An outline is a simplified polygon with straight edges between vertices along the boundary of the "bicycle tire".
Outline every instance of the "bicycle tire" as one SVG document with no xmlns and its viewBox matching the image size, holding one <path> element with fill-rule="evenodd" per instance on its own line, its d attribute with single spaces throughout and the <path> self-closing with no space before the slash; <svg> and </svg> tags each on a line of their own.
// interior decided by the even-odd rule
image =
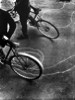
<svg viewBox="0 0 75 100">
<path fill-rule="evenodd" d="M 59 32 L 58 28 L 54 25 L 48 21 L 44 20 L 38 20 L 37 23 L 37 27 L 40 32 L 45 36 L 48 38 L 53 39 L 54 39 L 58 38 L 60 33 Z"/>
<path fill-rule="evenodd" d="M 29 80 L 35 80 L 35 79 L 38 79 L 42 75 L 43 67 L 42 63 L 35 57 L 29 54 L 26 53 L 22 53 L 22 52 L 17 55 L 17 56 L 14 55 L 14 56 L 13 56 L 10 58 L 10 65 L 13 71 L 16 72 L 16 74 L 17 74 L 22 77 L 21 77 Z M 33 66 L 32 65 L 30 65 L 32 62 Z M 30 60 L 30 62 L 27 61 Z M 18 62 L 19 60 L 20 62 Z M 29 65 L 27 65 L 28 63 Z M 36 68 L 38 68 L 37 70 Z M 17 61 L 17 62 L 14 62 Z M 25 58 L 23 59 L 23 58 Z M 19 65 L 19 64 L 21 64 Z M 28 71 L 30 71 L 28 72 Z M 30 64 L 29 63 L 30 63 Z M 35 64 L 35 65 L 34 64 Z M 30 66 L 29 65 L 30 65 Z M 37 72 L 36 72 L 37 71 Z M 30 73 L 29 73 L 30 72 Z"/>
</svg>

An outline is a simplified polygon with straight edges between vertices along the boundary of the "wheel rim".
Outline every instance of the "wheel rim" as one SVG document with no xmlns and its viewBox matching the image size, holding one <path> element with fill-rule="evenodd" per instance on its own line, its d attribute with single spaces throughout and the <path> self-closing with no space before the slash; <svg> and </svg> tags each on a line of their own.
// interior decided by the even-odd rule
<svg viewBox="0 0 75 100">
<path fill-rule="evenodd" d="M 40 77 L 41 73 L 40 71 L 40 67 L 39 67 L 37 62 L 32 60 L 31 58 L 23 56 L 18 56 L 18 61 L 16 57 L 14 57 L 11 61 L 11 65 L 13 70 L 20 76 L 27 79 L 38 79 L 36 78 Z M 19 63 L 19 61 L 20 61 L 20 62 Z"/>
<path fill-rule="evenodd" d="M 43 21 L 38 21 L 39 27 L 38 27 L 40 32 L 45 36 L 49 38 L 55 39 L 56 38 L 59 36 L 59 32 L 57 28 L 52 24 L 49 22 L 42 20 Z"/>
</svg>

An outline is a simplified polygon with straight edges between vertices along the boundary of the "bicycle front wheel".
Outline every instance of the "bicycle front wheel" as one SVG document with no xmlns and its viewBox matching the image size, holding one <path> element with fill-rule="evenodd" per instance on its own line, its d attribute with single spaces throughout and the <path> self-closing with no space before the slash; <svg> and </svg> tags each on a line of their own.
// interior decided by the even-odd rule
<svg viewBox="0 0 75 100">
<path fill-rule="evenodd" d="M 11 65 L 11 67 L 13 70 L 15 72 L 20 76 L 23 78 L 30 80 L 34 80 L 39 78 L 42 74 L 43 66 L 41 62 L 35 57 L 29 54 L 25 53 L 20 53 L 16 56 L 12 56 L 10 59 Z"/>
<path fill-rule="evenodd" d="M 53 39 L 55 39 L 59 37 L 59 31 L 56 26 L 49 22 L 45 20 L 38 20 L 37 23 L 37 27 L 40 32 L 45 36 L 48 38 Z"/>
</svg>

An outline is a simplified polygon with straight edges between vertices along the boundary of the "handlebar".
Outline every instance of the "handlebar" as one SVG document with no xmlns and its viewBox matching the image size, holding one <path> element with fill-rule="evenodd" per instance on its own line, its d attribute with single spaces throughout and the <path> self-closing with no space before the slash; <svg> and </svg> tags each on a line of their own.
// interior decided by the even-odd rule
<svg viewBox="0 0 75 100">
<path fill-rule="evenodd" d="M 33 11 L 29 11 L 32 13 L 37 14 L 35 15 L 40 14 L 38 13 L 42 10 L 39 8 L 37 8 Z"/>
<path fill-rule="evenodd" d="M 15 12 L 14 7 L 8 10 L 6 11 L 11 14 L 11 17 L 12 15 L 14 19 L 15 17 L 17 12 Z M 35 14 L 35 17 L 33 18 L 37 18 L 36 17 L 39 13 L 41 10 L 40 8 L 35 8 L 32 12 L 30 9 L 30 12 Z"/>
<path fill-rule="evenodd" d="M 15 8 L 12 8 L 6 11 L 9 13 L 13 18 L 15 18 L 17 13 L 14 9 Z"/>
<path fill-rule="evenodd" d="M 7 10 L 7 12 L 11 12 L 14 11 L 14 8 L 10 8 L 12 9 Z"/>
</svg>

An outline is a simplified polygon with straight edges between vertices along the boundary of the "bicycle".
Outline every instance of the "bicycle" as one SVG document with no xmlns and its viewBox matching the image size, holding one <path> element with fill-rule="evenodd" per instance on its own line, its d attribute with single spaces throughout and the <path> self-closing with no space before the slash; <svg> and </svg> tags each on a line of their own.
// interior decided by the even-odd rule
<svg viewBox="0 0 75 100">
<path fill-rule="evenodd" d="M 0 64 L 4 66 L 5 67 L 7 65 L 9 65 L 13 71 L 21 77 L 29 80 L 33 80 L 37 79 L 42 75 L 43 69 L 43 64 L 35 57 L 31 55 L 24 52 L 18 52 L 18 49 L 17 49 L 19 46 L 20 45 L 16 46 L 18 45 L 14 43 L 5 36 L 3 37 L 5 38 L 3 38 L 6 44 L 7 47 L 8 45 L 9 49 L 7 52 L 7 53 L 4 58 L 0 57 Z M 11 53 L 12 51 L 12 55 Z"/>
<path fill-rule="evenodd" d="M 60 33 L 59 32 L 58 28 L 50 22 L 46 20 L 43 19 L 39 14 L 39 12 L 42 10 L 40 9 L 36 12 L 29 11 L 32 13 L 34 13 L 34 18 L 31 14 L 29 15 L 28 24 L 30 24 L 32 26 L 36 27 L 42 34 L 48 38 L 53 39 L 54 39 L 58 38 Z M 55 31 L 54 32 L 54 30 L 55 30 Z"/>
<path fill-rule="evenodd" d="M 50 22 L 46 20 L 43 19 L 39 14 L 39 12 L 42 10 L 40 9 L 36 12 L 34 12 L 30 10 L 30 12 L 29 17 L 27 23 L 32 26 L 36 27 L 44 36 L 51 39 L 55 39 L 58 38 L 60 33 L 59 32 L 58 28 Z M 15 18 L 17 14 L 18 13 L 14 11 L 14 8 L 7 11 L 11 13 L 9 14 L 11 14 L 13 18 Z M 33 13 L 34 15 L 34 17 L 30 14 Z M 16 22 L 16 23 L 20 21 L 19 20 L 17 21 Z"/>
</svg>

